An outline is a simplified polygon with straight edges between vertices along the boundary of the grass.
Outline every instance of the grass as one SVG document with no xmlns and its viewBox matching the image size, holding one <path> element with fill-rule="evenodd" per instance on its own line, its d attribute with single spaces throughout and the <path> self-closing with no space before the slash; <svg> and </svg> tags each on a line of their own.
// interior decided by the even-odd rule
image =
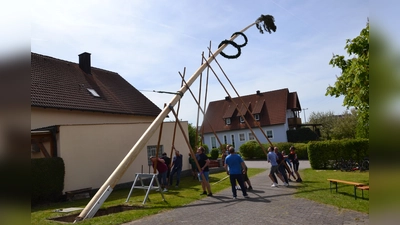
<svg viewBox="0 0 400 225">
<path fill-rule="evenodd" d="M 202 191 L 200 182 L 197 180 L 193 180 L 192 177 L 182 177 L 179 188 L 171 187 L 168 192 L 163 194 L 166 200 L 164 203 L 159 192 L 150 192 L 149 197 L 151 201 L 147 201 L 143 208 L 141 203 L 143 202 L 145 195 L 144 191 L 139 189 L 134 189 L 128 203 L 125 203 L 127 197 L 129 193 L 130 189 L 122 189 L 113 191 L 104 203 L 101 208 L 106 208 L 119 205 L 136 206 L 141 207 L 137 209 L 121 212 L 93 218 L 79 222 L 80 225 L 91 224 L 101 225 L 104 224 L 119 224 L 139 219 L 146 216 L 151 215 L 185 205 L 205 197 L 204 195 L 200 195 Z M 68 202 L 56 203 L 38 206 L 31 209 L 31 224 L 38 224 L 42 225 L 53 224 L 60 224 L 61 222 L 49 220 L 49 218 L 54 218 L 74 214 L 80 211 L 68 213 L 55 212 L 55 210 L 64 208 L 75 207 L 85 208 L 90 199 L 84 199 Z M 225 171 L 222 172 L 210 174 L 210 182 L 213 193 L 216 193 L 229 187 L 230 187 L 229 179 L 221 180 L 227 176 Z M 250 177 L 265 171 L 265 169 L 256 169 L 250 168 L 247 173 Z"/>
<path fill-rule="evenodd" d="M 356 182 L 360 182 L 369 185 L 369 172 L 361 172 L 357 171 L 351 172 L 344 172 L 332 170 L 319 170 L 305 169 L 301 171 L 303 181 L 301 185 L 298 186 L 295 196 L 308 199 L 325 204 L 332 205 L 342 209 L 349 209 L 365 213 L 369 213 L 369 191 L 364 191 L 364 199 L 361 198 L 361 190 L 357 189 L 357 201 L 354 197 L 354 186 L 342 184 L 338 183 L 338 194 L 334 188 L 330 193 L 329 181 L 326 179 L 337 179 Z"/>
<path fill-rule="evenodd" d="M 113 191 L 101 208 L 107 208 L 120 205 L 137 206 L 141 208 L 92 218 L 78 223 L 83 225 L 88 224 L 120 224 L 139 219 L 146 216 L 155 214 L 182 206 L 205 197 L 200 195 L 202 191 L 200 183 L 190 177 L 182 177 L 179 190 L 173 187 L 164 195 L 167 202 L 162 201 L 161 193 L 155 192 L 151 192 L 149 197 L 152 201 L 147 201 L 143 208 L 141 204 L 145 196 L 144 190 L 134 189 L 128 203 L 125 203 L 127 197 L 130 189 L 122 189 Z M 325 204 L 336 206 L 343 209 L 349 209 L 365 213 L 369 213 L 369 191 L 364 191 L 364 199 L 361 199 L 361 190 L 357 190 L 357 200 L 354 199 L 354 191 L 353 186 L 341 184 L 338 184 L 338 194 L 334 190 L 330 193 L 328 178 L 338 179 L 364 183 L 369 184 L 369 172 L 345 172 L 329 170 L 318 170 L 306 169 L 300 171 L 303 181 L 301 185 L 296 186 L 296 197 L 308 199 Z M 76 207 L 84 208 L 91 199 L 85 199 L 68 202 L 56 203 L 38 206 L 31 209 L 31 224 L 38 224 L 42 225 L 53 224 L 62 224 L 59 222 L 48 219 L 77 213 L 79 211 L 68 213 L 55 212 L 54 210 L 63 208 Z M 219 172 L 210 174 L 210 182 L 213 193 L 217 193 L 231 186 L 228 179 L 221 180 L 227 176 L 225 172 Z M 249 168 L 248 173 L 250 177 L 265 171 L 265 169 L 259 169 Z"/>
</svg>

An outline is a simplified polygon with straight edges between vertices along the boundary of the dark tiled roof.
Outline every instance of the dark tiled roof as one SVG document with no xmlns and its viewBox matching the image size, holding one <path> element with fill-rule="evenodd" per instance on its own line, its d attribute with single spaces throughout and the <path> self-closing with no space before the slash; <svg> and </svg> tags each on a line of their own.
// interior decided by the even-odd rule
<svg viewBox="0 0 400 225">
<path fill-rule="evenodd" d="M 227 99 L 211 102 L 209 103 L 203 124 L 204 129 L 204 133 L 208 133 L 224 131 L 242 129 L 247 127 L 245 123 L 240 123 L 239 116 L 239 111 L 244 104 L 250 107 L 250 111 L 254 114 L 260 114 L 260 126 L 266 126 L 282 124 L 286 123 L 286 110 L 290 109 L 295 110 L 300 110 L 300 104 L 296 92 L 289 93 L 288 88 L 266 92 L 262 92 L 258 94 L 249 95 L 238 98 Z M 240 111 L 245 114 L 245 118 L 252 127 L 257 127 L 256 121 L 254 121 L 247 111 Z M 226 125 L 224 119 L 231 117 L 231 125 Z M 236 105 L 240 106 L 237 110 Z M 212 129 L 210 126 L 212 123 Z"/>
<path fill-rule="evenodd" d="M 86 73 L 80 68 L 78 63 L 74 63 L 34 53 L 31 53 L 31 106 L 35 107 L 39 107 L 98 112 L 126 114 L 148 116 L 157 116 L 162 110 L 130 84 L 117 73 L 96 68 L 91 67 L 91 74 Z M 94 89 L 101 97 L 94 97 L 86 88 Z"/>
</svg>

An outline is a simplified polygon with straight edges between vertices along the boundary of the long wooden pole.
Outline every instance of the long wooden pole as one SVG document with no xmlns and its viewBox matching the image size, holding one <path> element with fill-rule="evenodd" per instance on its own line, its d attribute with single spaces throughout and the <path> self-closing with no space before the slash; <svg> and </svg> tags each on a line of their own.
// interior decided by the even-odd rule
<svg viewBox="0 0 400 225">
<path fill-rule="evenodd" d="M 170 107 L 164 107 L 164 108 L 140 138 L 113 172 L 105 182 L 96 193 L 90 201 L 75 220 L 75 222 L 83 220 L 90 210 L 100 198 L 101 196 L 107 189 L 109 186 L 112 190 L 129 167 L 139 154 L 141 150 L 145 147 L 145 145 L 150 139 L 154 133 L 171 111 Z M 168 105 L 172 107 L 176 105 L 179 100 L 183 97 L 183 95 L 188 89 L 195 81 L 198 77 L 211 63 L 215 59 L 213 58 L 217 56 L 224 50 L 227 45 L 223 44 L 220 48 L 215 51 L 212 57 L 209 57 L 207 61 L 199 67 L 189 79 L 186 83 L 187 85 L 182 86 L 177 95 L 174 96 Z M 239 32 L 244 33 L 248 29 L 256 24 L 255 22 L 246 27 Z M 233 35 L 229 40 L 232 41 L 239 35 Z"/>
</svg>

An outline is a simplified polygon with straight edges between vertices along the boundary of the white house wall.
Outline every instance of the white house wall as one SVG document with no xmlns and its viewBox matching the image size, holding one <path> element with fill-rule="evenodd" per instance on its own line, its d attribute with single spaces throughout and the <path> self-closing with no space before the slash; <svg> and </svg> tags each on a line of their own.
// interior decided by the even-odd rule
<svg viewBox="0 0 400 225">
<path fill-rule="evenodd" d="M 152 122 L 156 117 L 126 115 L 95 112 L 80 111 L 70 110 L 62 110 L 47 108 L 31 107 L 31 129 L 33 129 L 50 126 L 56 125 L 71 124 L 96 124 L 119 123 L 149 122 Z"/>
<path fill-rule="evenodd" d="M 58 155 L 64 160 L 65 166 L 65 181 L 64 192 L 88 187 L 99 188 L 115 169 L 148 127 L 151 123 L 134 123 L 130 124 L 115 124 L 85 125 L 61 125 L 59 131 L 59 138 Z M 120 179 L 119 183 L 124 183 L 133 181 L 136 172 L 149 172 L 147 151 L 147 145 L 157 145 L 159 133 L 158 129 L 125 173 Z M 170 154 L 173 136 L 174 122 L 166 122 L 163 126 L 163 133 L 160 144 L 164 146 L 164 151 Z M 183 170 L 190 169 L 187 160 L 189 151 L 187 145 L 178 126 L 175 141 L 175 146 L 181 153 L 184 157 L 183 164 Z M 181 122 L 184 128 L 188 127 L 188 122 Z M 184 136 L 188 137 L 188 132 L 186 128 Z M 154 172 L 151 168 L 150 173 Z"/>
<path fill-rule="evenodd" d="M 217 133 L 218 137 L 222 144 L 232 144 L 233 142 L 231 136 L 234 135 L 235 141 L 234 140 L 235 148 L 235 149 L 239 149 L 241 145 L 248 141 L 249 141 L 249 133 L 251 133 L 252 132 L 248 129 L 244 129 L 240 130 L 236 130 L 232 131 L 220 132 Z M 287 136 L 286 132 L 288 128 L 287 129 L 287 124 L 281 124 L 283 125 L 279 125 L 264 127 L 262 127 L 262 130 L 266 133 L 267 130 L 272 130 L 273 134 L 273 138 L 270 138 L 270 141 L 275 143 L 282 142 L 287 142 Z M 261 143 L 268 143 L 268 141 L 267 140 L 258 127 L 257 128 L 253 128 L 253 132 L 254 132 Z M 204 134 L 204 143 L 208 146 L 210 150 L 212 149 L 211 138 L 211 137 L 215 137 L 213 133 L 207 133 L 209 134 Z M 245 135 L 245 140 L 243 141 L 239 141 L 239 134 L 241 134 L 242 133 L 246 134 Z M 228 136 L 227 137 L 227 143 L 224 142 L 224 135 Z M 219 144 L 217 140 L 217 147 L 219 147 Z"/>
</svg>

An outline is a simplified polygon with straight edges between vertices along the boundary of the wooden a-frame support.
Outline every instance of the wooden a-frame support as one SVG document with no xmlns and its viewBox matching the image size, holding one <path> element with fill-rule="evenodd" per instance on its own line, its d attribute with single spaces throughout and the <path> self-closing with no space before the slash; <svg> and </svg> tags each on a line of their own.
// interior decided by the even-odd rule
<svg viewBox="0 0 400 225">
<path fill-rule="evenodd" d="M 210 64 L 225 48 L 228 44 L 222 44 L 206 62 L 201 65 L 188 80 L 186 85 L 182 86 L 181 88 L 168 104 L 168 106 L 164 108 L 139 139 L 136 143 L 109 177 L 99 189 L 93 197 L 81 212 L 77 218 L 76 216 L 74 223 L 90 217 L 89 212 L 93 215 L 96 213 L 97 206 L 102 204 L 112 191 L 115 186 L 129 167 L 152 136 L 158 127 L 159 128 L 163 121 L 171 111 L 173 112 L 177 120 L 178 120 L 177 116 L 173 108 L 176 104 L 183 96 L 184 94 L 199 76 Z M 253 23 L 249 25 L 238 33 L 243 33 L 252 26 L 257 25 L 257 29 L 260 27 L 259 23 L 264 23 L 263 25 L 264 29 L 272 24 L 273 26 L 273 17 L 268 15 L 266 16 L 263 15 Z M 228 41 L 233 41 L 240 35 L 236 33 Z M 190 145 L 185 135 L 184 135 L 186 141 Z M 198 167 L 198 163 L 196 159 L 195 161 Z"/>
</svg>

